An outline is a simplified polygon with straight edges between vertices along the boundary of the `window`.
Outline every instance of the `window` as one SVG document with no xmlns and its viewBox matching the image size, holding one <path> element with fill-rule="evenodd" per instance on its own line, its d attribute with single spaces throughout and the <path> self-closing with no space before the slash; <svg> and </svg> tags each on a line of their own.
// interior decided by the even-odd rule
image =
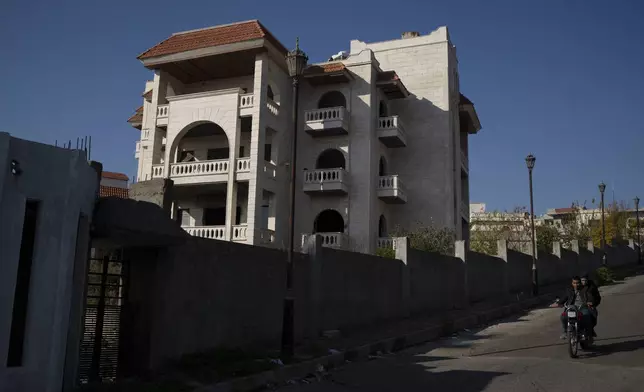
<svg viewBox="0 0 644 392">
<path fill-rule="evenodd" d="M 244 146 L 240 146 L 239 149 L 239 157 L 241 158 L 245 157 L 244 152 L 245 154 L 245 150 Z"/>
<path fill-rule="evenodd" d="M 271 155 L 272 149 L 272 144 L 265 144 L 264 150 L 264 154 L 265 154 L 264 160 L 268 162 L 271 162 L 272 158 L 272 153 Z"/>
<path fill-rule="evenodd" d="M 229 157 L 229 149 L 227 148 L 218 148 L 214 149 L 208 149 L 207 154 L 207 160 L 228 159 Z"/>
<path fill-rule="evenodd" d="M 35 241 L 39 206 L 39 202 L 35 201 L 27 201 L 25 208 L 17 274 L 14 295 L 14 299 L 11 323 L 9 345 L 7 357 L 7 367 L 15 367 L 22 366 L 28 306 L 28 300 L 32 263 Z"/>
</svg>

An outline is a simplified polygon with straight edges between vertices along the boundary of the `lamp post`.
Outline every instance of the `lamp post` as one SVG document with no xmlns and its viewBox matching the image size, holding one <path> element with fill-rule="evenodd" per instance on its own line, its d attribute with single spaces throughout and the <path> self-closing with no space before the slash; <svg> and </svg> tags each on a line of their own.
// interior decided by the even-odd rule
<svg viewBox="0 0 644 392">
<path fill-rule="evenodd" d="M 638 257 L 638 264 L 642 264 L 641 253 L 640 231 L 639 210 L 639 203 L 640 199 L 636 196 L 634 200 L 636 212 L 636 225 L 637 235 Z"/>
<path fill-rule="evenodd" d="M 604 194 L 606 186 L 602 181 L 598 186 L 600 193 L 601 199 L 600 203 L 601 213 L 601 247 L 603 253 L 605 250 L 606 241 L 605 234 L 605 224 L 604 201 Z M 605 265 L 606 263 L 606 258 L 604 257 L 601 259 L 603 260 L 602 264 Z"/>
<path fill-rule="evenodd" d="M 534 220 L 533 186 L 533 170 L 536 160 L 536 158 L 531 154 L 525 158 L 526 163 L 529 173 L 529 181 L 530 203 L 531 225 L 532 259 L 532 283 L 533 295 L 537 296 L 539 291 L 538 288 L 538 273 L 536 259 L 536 240 Z"/>
<path fill-rule="evenodd" d="M 284 301 L 281 350 L 283 357 L 288 358 L 292 357 L 294 353 L 294 304 L 293 281 L 294 225 L 295 202 L 296 166 L 297 152 L 297 134 L 299 94 L 299 80 L 307 64 L 308 58 L 304 52 L 299 49 L 299 37 L 296 40 L 296 48 L 286 54 L 286 59 L 289 75 L 292 79 L 292 129 L 291 152 L 290 166 L 291 172 L 289 184 L 289 219 L 288 242 L 287 265 L 287 274 L 286 278 L 287 288 L 286 295 Z"/>
</svg>

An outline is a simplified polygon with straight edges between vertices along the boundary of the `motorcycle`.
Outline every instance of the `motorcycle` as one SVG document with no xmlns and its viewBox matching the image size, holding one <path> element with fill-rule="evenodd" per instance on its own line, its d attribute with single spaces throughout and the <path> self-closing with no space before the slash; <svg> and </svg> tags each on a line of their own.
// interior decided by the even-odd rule
<svg viewBox="0 0 644 392">
<path fill-rule="evenodd" d="M 571 358 L 576 358 L 579 346 L 583 350 L 588 350 L 593 342 L 593 336 L 591 331 L 581 325 L 582 319 L 582 313 L 578 307 L 574 305 L 565 305 L 563 314 L 567 319 L 567 331 L 569 354 Z"/>
</svg>

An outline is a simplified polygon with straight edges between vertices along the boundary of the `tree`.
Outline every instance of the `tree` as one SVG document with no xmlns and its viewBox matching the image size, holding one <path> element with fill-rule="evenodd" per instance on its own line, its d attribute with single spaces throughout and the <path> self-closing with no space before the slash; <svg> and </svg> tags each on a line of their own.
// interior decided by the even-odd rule
<svg viewBox="0 0 644 392">
<path fill-rule="evenodd" d="M 552 245 L 553 243 L 561 240 L 561 236 L 558 230 L 552 226 L 543 225 L 535 227 L 535 233 L 537 240 L 537 249 L 548 253 L 552 253 Z"/>
<path fill-rule="evenodd" d="M 628 220 L 628 213 L 624 210 L 626 209 L 623 203 L 620 204 L 614 203 L 605 208 L 605 234 L 606 244 L 610 245 L 613 240 L 623 240 L 628 238 L 628 228 L 627 224 Z M 591 221 L 591 234 L 594 246 L 597 247 L 601 247 L 601 236 L 602 232 L 601 217 L 600 215 L 597 219 Z"/>
<path fill-rule="evenodd" d="M 496 211 L 475 215 L 470 222 L 470 249 L 476 252 L 494 255 L 498 254 L 497 244 L 498 240 L 506 240 L 508 243 L 508 248 L 519 251 L 528 251 L 530 247 L 529 215 L 525 207 L 516 207 L 510 212 L 507 211 L 503 212 Z"/>
<path fill-rule="evenodd" d="M 584 246 L 591 238 L 591 229 L 587 219 L 583 218 L 581 211 L 585 211 L 585 207 L 580 207 L 578 202 L 573 202 L 572 204 L 573 212 L 567 215 L 562 219 L 561 234 L 561 238 L 562 246 L 566 248 L 571 248 L 572 241 L 576 240 Z M 594 216 L 594 214 L 590 220 L 591 222 Z"/>
<path fill-rule="evenodd" d="M 445 255 L 453 256 L 454 252 L 455 232 L 451 229 L 437 226 L 432 223 L 425 225 L 421 223 L 417 223 L 411 228 L 407 228 L 395 227 L 393 237 L 409 237 L 410 247 L 416 249 L 428 252 L 436 252 Z"/>
</svg>

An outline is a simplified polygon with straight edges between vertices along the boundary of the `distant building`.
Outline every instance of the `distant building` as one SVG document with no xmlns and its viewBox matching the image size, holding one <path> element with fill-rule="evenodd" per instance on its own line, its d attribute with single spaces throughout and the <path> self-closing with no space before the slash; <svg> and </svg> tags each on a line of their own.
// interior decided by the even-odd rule
<svg viewBox="0 0 644 392">
<path fill-rule="evenodd" d="M 103 171 L 100 184 L 99 195 L 101 197 L 108 197 L 113 196 L 123 198 L 128 198 L 129 196 L 128 184 L 129 178 L 125 174 L 112 172 Z"/>
</svg>

